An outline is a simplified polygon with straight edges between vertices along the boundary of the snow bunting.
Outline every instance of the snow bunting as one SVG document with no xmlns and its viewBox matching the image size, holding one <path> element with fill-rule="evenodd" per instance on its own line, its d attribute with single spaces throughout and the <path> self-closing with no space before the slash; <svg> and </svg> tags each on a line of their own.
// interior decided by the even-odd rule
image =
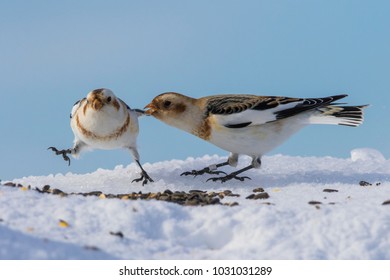
<svg viewBox="0 0 390 280">
<path fill-rule="evenodd" d="M 139 130 L 138 117 L 144 114 L 144 111 L 130 108 L 125 102 L 115 96 L 111 90 L 102 88 L 91 91 L 86 97 L 75 103 L 72 109 L 70 117 L 71 119 L 70 124 L 75 137 L 73 149 L 59 150 L 54 147 L 49 147 L 58 155 L 62 155 L 64 159 L 70 163 L 69 154 L 77 158 L 82 151 L 90 149 L 105 149 L 107 150 L 121 148 L 125 148 L 130 151 L 134 160 L 141 169 L 141 177 L 132 181 L 143 181 L 143 185 L 153 181 L 144 169 L 140 163 L 140 159 L 136 144 L 136 140 Z"/>
<path fill-rule="evenodd" d="M 148 108 L 146 114 L 151 115 L 167 124 L 188 132 L 230 152 L 230 156 L 227 161 L 207 167 L 201 170 L 186 172 L 180 175 L 224 174 L 227 176 L 212 178 L 208 180 L 224 182 L 231 179 L 243 181 L 250 177 L 240 177 L 236 175 L 253 168 L 260 168 L 262 156 L 281 144 L 300 129 L 309 124 L 330 124 L 352 126 L 359 126 L 363 121 L 363 110 L 365 106 L 346 106 L 334 102 L 347 96 L 343 95 L 332 96 L 323 98 L 299 98 L 268 96 L 244 95 L 235 94 L 210 96 L 197 99 L 173 92 L 169 92 L 158 95 L 144 108 Z M 216 170 L 222 166 L 228 165 L 237 167 L 238 157 L 242 154 L 252 157 L 252 163 L 246 167 L 230 174 Z"/>
</svg>

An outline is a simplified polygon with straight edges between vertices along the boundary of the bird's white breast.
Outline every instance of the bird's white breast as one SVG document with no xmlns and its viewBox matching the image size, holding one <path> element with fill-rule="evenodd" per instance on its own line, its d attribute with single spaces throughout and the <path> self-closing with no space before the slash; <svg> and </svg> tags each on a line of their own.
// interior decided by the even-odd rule
<svg viewBox="0 0 390 280">
<path fill-rule="evenodd" d="M 97 111 L 87 107 L 84 111 L 81 107 L 73 117 L 71 122 L 71 126 L 75 136 L 91 147 L 101 149 L 111 149 L 135 146 L 136 138 L 138 134 L 138 120 L 136 115 L 122 106 L 119 110 L 116 109 L 111 106 L 107 106 L 101 110 Z"/>
</svg>

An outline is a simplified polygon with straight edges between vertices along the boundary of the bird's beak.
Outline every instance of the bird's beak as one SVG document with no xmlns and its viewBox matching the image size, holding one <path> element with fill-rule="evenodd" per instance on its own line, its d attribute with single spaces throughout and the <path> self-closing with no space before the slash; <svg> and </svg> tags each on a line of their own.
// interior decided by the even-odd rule
<svg viewBox="0 0 390 280">
<path fill-rule="evenodd" d="M 100 97 L 96 94 L 94 94 L 90 93 L 89 95 L 88 93 L 87 100 L 88 104 L 92 107 L 91 108 L 95 110 L 95 111 L 99 111 L 104 105 L 104 103 Z"/>
<path fill-rule="evenodd" d="M 149 109 L 145 111 L 145 114 L 148 115 L 153 115 L 158 109 L 153 103 L 152 101 L 151 103 L 150 103 L 143 108 L 145 109 Z"/>
</svg>

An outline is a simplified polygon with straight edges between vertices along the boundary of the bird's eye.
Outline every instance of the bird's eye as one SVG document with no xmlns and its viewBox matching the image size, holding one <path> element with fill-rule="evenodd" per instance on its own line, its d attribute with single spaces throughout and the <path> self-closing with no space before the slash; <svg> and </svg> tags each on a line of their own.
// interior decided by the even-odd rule
<svg viewBox="0 0 390 280">
<path fill-rule="evenodd" d="M 167 100 L 163 102 L 163 106 L 166 108 L 169 108 L 170 104 L 171 106 L 171 101 Z"/>
<path fill-rule="evenodd" d="M 109 102 L 113 99 L 110 97 L 111 96 L 107 97 L 107 102 Z"/>
</svg>

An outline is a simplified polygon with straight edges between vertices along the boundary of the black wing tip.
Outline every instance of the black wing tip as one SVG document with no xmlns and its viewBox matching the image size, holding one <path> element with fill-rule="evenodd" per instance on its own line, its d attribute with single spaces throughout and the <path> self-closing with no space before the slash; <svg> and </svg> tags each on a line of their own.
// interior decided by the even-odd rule
<svg viewBox="0 0 390 280">
<path fill-rule="evenodd" d="M 349 94 L 339 94 L 341 95 L 336 95 L 328 97 L 332 99 L 332 102 L 337 100 L 342 99 L 349 96 L 347 95 Z"/>
<path fill-rule="evenodd" d="M 117 97 L 117 99 L 125 105 L 128 110 L 132 110 L 129 105 L 120 98 Z"/>
<path fill-rule="evenodd" d="M 146 111 L 145 111 L 141 109 L 133 109 L 133 111 L 134 111 L 143 115 L 144 115 Z"/>
<path fill-rule="evenodd" d="M 75 102 L 73 106 L 75 106 L 88 98 L 85 97 Z"/>
</svg>

